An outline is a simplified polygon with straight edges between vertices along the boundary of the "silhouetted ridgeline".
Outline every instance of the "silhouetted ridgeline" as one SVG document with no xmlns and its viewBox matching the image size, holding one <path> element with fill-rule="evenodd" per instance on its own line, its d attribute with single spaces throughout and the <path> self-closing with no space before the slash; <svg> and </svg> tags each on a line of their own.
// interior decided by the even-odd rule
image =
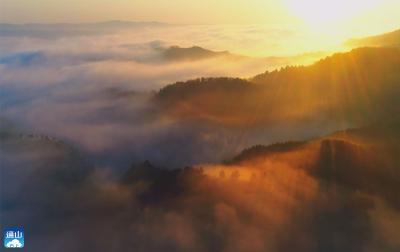
<svg viewBox="0 0 400 252">
<path fill-rule="evenodd" d="M 283 143 L 278 143 L 267 146 L 262 145 L 258 145 L 250 147 L 244 150 L 230 161 L 227 163 L 236 163 L 259 157 L 264 157 L 268 155 L 268 154 L 272 154 L 278 152 L 288 151 L 297 149 L 302 147 L 306 142 L 287 142 Z"/>
<path fill-rule="evenodd" d="M 208 50 L 201 47 L 195 46 L 187 48 L 183 48 L 178 46 L 172 46 L 168 48 L 167 48 L 162 51 L 162 55 L 165 60 L 170 61 L 192 61 L 212 58 L 219 57 L 232 57 L 233 55 L 226 51 L 220 52 Z"/>
<path fill-rule="evenodd" d="M 173 102 L 180 98 L 184 99 L 188 99 L 192 96 L 198 94 L 214 92 L 240 92 L 247 91 L 249 87 L 250 82 L 237 78 L 220 77 L 222 78 L 201 78 L 184 82 L 177 82 L 173 84 L 166 86 L 159 91 L 156 97 L 163 102 Z"/>
<path fill-rule="evenodd" d="M 226 124 L 239 124 L 251 122 L 255 124 L 264 124 L 274 122 L 288 122 L 308 119 L 313 120 L 328 118 L 332 120 L 359 123 L 366 123 L 382 120 L 399 115 L 400 102 L 398 98 L 400 94 L 400 53 L 399 49 L 381 48 L 360 48 L 347 53 L 339 53 L 318 62 L 311 66 L 287 67 L 278 71 L 268 72 L 256 76 L 250 80 L 245 80 L 225 78 L 206 78 L 173 84 L 161 89 L 156 96 L 156 100 L 162 104 L 166 110 L 171 112 L 176 116 L 190 116 Z"/>
<path fill-rule="evenodd" d="M 230 164 L 238 164 L 254 166 L 264 163 L 285 163 L 292 167 L 305 170 L 311 175 L 317 177 L 320 182 L 338 185 L 355 190 L 359 190 L 369 193 L 375 194 L 385 198 L 391 204 L 400 210 L 400 202 L 394 192 L 399 189 L 400 181 L 400 159 L 398 155 L 400 148 L 400 144 L 396 139 L 400 138 L 400 124 L 396 122 L 378 124 L 366 127 L 338 132 L 329 136 L 305 142 L 293 142 L 281 143 L 268 146 L 255 146 L 245 150 L 233 159 Z"/>
</svg>

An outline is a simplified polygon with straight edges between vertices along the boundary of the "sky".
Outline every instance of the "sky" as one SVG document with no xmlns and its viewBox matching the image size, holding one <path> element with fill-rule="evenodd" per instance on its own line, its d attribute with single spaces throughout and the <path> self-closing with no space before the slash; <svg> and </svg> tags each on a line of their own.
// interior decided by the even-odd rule
<svg viewBox="0 0 400 252">
<path fill-rule="evenodd" d="M 221 0 L 217 1 L 211 0 L 194 1 L 178 0 L 156 0 L 152 1 L 142 0 L 88 0 L 84 1 L 78 0 L 0 0 L 0 21 L 14 23 L 41 22 L 49 23 L 56 22 L 92 22 L 110 20 L 156 21 L 179 24 L 261 24 L 273 28 L 298 28 L 309 29 L 316 32 L 323 33 L 329 32 L 335 36 L 361 36 L 384 32 L 398 28 L 400 21 L 400 0 L 354 0 L 350 1 L 342 0 L 333 1 L 329 0 Z"/>
</svg>

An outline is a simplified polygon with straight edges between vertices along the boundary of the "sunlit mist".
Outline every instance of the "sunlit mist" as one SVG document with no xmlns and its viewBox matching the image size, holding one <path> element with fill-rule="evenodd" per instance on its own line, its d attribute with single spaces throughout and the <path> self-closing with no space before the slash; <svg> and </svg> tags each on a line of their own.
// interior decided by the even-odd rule
<svg viewBox="0 0 400 252">
<path fill-rule="evenodd" d="M 4 247 L 23 246 L 30 252 L 393 252 L 400 251 L 400 155 L 400 0 L 168 0 L 0 0 L 0 225 L 6 229 Z"/>
</svg>

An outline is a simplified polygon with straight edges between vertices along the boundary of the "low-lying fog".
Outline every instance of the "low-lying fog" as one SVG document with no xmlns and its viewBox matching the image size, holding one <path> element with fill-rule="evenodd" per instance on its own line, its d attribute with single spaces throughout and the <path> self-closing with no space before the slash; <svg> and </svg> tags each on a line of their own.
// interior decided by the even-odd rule
<svg viewBox="0 0 400 252">
<path fill-rule="evenodd" d="M 140 162 L 147 159 L 160 164 L 178 166 L 204 162 L 220 161 L 233 155 L 245 147 L 258 143 L 268 143 L 289 138 L 299 139 L 326 132 L 307 132 L 308 126 L 291 129 L 261 129 L 253 131 L 183 120 L 158 113 L 151 99 L 153 94 L 165 85 L 194 78 L 215 76 L 250 77 L 269 69 L 302 62 L 310 63 L 322 56 L 318 53 L 294 57 L 266 57 L 255 58 L 239 55 L 252 45 L 252 49 L 268 48 L 269 52 L 265 56 L 301 54 L 301 51 L 293 51 L 285 41 L 296 37 L 301 40 L 301 36 L 291 31 L 277 30 L 268 30 L 255 26 L 179 26 L 159 24 L 128 24 L 110 23 L 95 27 L 82 25 L 85 29 L 62 25 L 48 26 L 40 25 L 8 27 L 4 25 L 0 26 L 0 89 L 0 115 L 27 132 L 55 137 L 74 145 L 101 166 L 121 166 L 126 168 L 133 162 Z M 217 52 L 202 51 L 187 58 L 181 55 L 177 58 L 166 57 L 166 52 L 174 45 L 185 47 L 200 46 Z M 190 55 L 191 49 L 177 53 Z M 231 52 L 217 53 L 226 50 Z"/>
</svg>

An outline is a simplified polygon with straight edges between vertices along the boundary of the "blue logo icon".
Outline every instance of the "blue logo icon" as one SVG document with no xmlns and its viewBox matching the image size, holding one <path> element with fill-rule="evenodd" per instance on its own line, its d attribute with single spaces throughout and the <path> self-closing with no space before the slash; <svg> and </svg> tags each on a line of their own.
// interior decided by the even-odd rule
<svg viewBox="0 0 400 252">
<path fill-rule="evenodd" d="M 8 228 L 4 230 L 4 247 L 7 248 L 23 248 L 24 246 L 24 232 L 23 228 Z"/>
</svg>

